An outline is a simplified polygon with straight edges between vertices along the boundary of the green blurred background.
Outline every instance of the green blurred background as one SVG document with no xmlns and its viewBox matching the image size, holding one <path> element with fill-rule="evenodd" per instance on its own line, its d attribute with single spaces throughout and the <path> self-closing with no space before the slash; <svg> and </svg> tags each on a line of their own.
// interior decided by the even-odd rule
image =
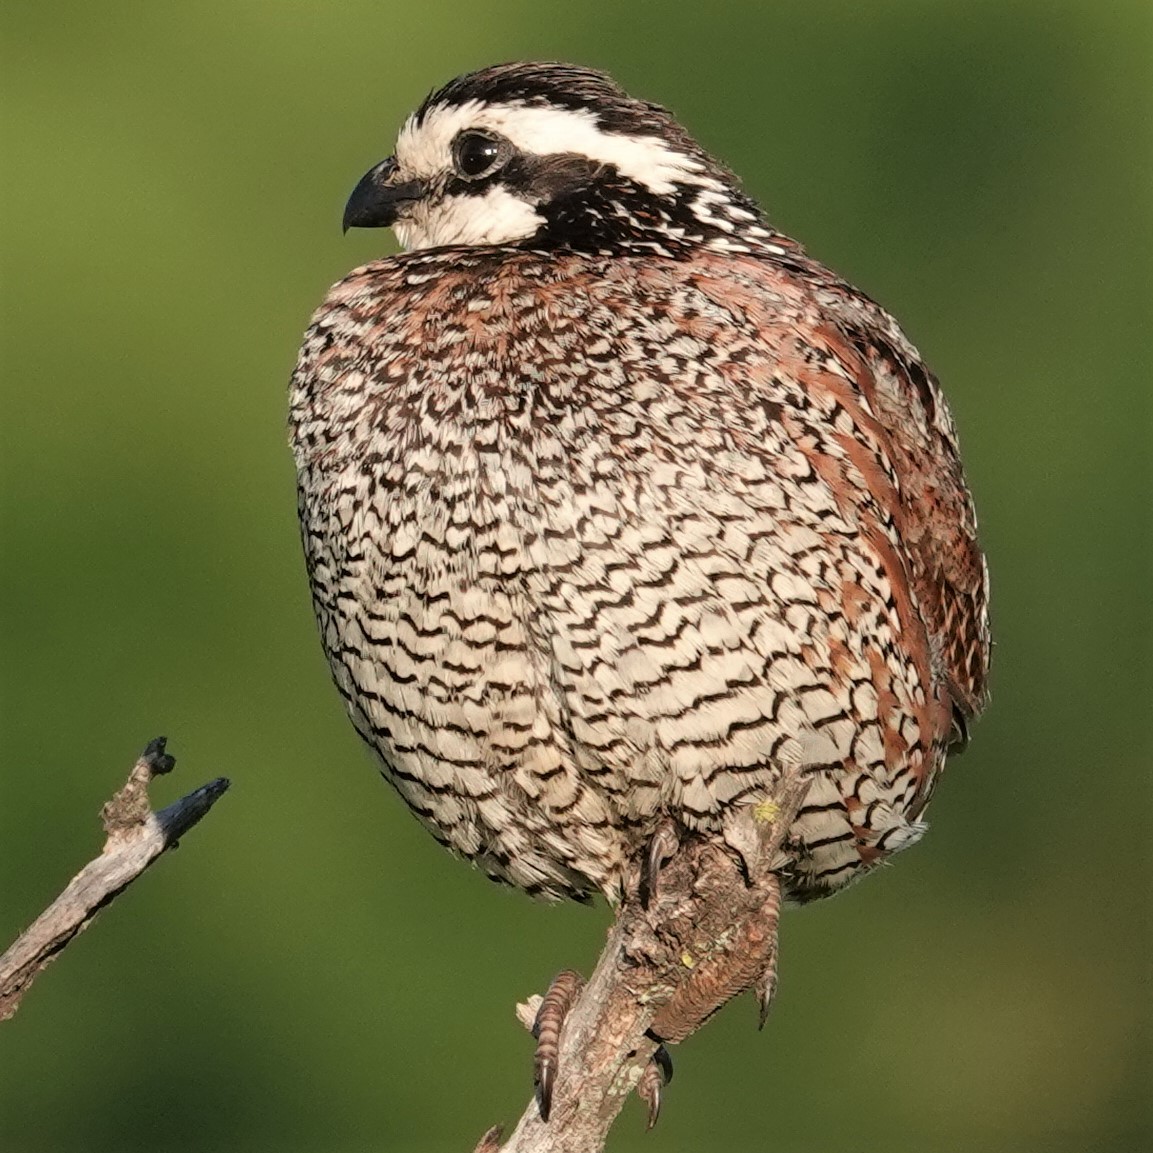
<svg viewBox="0 0 1153 1153">
<path fill-rule="evenodd" d="M 632 1103 L 609 1142 L 613 1151 L 1136 1151 L 1153 1147 L 1149 1108 L 1150 692 L 1150 293 L 1153 52 L 1149 3 L 896 0 L 709 4 L 200 0 L 171 4 L 38 2 L 2 7 L 3 215 L 0 946 L 16 934 L 101 843 L 96 814 L 148 737 L 166 732 L 181 766 L 154 791 L 164 801 L 220 773 L 235 786 L 209 820 L 67 950 L 0 1033 L 0 1147 L 7 1153 L 173 1150 L 466 1152 L 490 1123 L 514 1120 L 529 1096 L 530 1044 L 511 1008 L 563 966 L 592 967 L 608 920 L 605 908 L 547 907 L 495 887 L 435 846 L 377 777 L 328 683 L 306 597 L 285 431 L 285 386 L 306 319 L 330 282 L 392 242 L 382 234 L 339 235 L 342 202 L 363 170 L 388 153 L 400 119 L 432 87 L 473 66 L 511 58 L 566 58 L 611 69 L 630 90 L 670 105 L 810 250 L 889 305 L 944 380 L 956 413 L 992 566 L 997 647 L 994 706 L 937 794 L 932 835 L 897 865 L 838 899 L 786 916 L 781 999 L 763 1036 L 743 999 L 680 1048 L 663 1120 L 649 1137 Z"/>
</svg>

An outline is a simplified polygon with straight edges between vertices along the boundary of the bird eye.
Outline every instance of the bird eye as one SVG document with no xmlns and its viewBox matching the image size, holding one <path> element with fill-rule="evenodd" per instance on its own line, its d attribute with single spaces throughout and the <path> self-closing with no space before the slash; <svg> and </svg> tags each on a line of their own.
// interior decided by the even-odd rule
<svg viewBox="0 0 1153 1153">
<path fill-rule="evenodd" d="M 466 131 L 460 133 L 453 142 L 453 160 L 457 173 L 465 179 L 477 179 L 493 172 L 504 163 L 508 155 L 507 141 L 500 137 L 477 131 Z"/>
</svg>

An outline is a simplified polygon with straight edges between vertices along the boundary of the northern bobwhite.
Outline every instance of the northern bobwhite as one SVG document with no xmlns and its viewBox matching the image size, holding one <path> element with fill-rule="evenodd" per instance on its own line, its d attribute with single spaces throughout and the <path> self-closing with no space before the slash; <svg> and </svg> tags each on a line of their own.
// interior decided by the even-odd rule
<svg viewBox="0 0 1153 1153">
<path fill-rule="evenodd" d="M 393 227 L 405 253 L 360 267 L 335 286 L 312 319 L 291 385 L 291 436 L 299 477 L 299 511 L 314 606 L 333 676 L 358 731 L 380 757 L 381 771 L 438 840 L 498 879 L 550 898 L 601 893 L 616 901 L 661 823 L 733 841 L 787 764 L 808 766 L 814 780 L 793 830 L 784 892 L 800 902 L 833 892 L 917 839 L 936 776 L 985 703 L 989 650 L 986 573 L 952 419 L 937 382 L 891 316 L 774 229 L 727 168 L 707 154 L 665 108 L 631 98 L 605 74 L 563 63 L 509 63 L 462 76 L 428 97 L 401 129 L 394 154 L 363 176 L 345 208 L 344 227 Z"/>
</svg>

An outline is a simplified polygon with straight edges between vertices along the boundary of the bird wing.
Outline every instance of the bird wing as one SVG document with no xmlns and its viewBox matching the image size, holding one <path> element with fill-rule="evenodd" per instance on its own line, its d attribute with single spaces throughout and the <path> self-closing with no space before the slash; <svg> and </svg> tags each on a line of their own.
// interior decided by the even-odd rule
<svg viewBox="0 0 1153 1153">
<path fill-rule="evenodd" d="M 910 583 L 927 628 L 935 662 L 946 681 L 954 708 L 955 740 L 964 743 L 966 721 L 977 716 L 987 703 L 990 654 L 987 563 L 978 542 L 976 514 L 961 462 L 956 426 L 937 380 L 891 316 L 872 300 L 806 256 L 791 252 L 782 260 L 779 275 L 795 277 L 805 286 L 810 303 L 814 336 L 832 353 L 859 397 L 863 411 L 877 420 L 892 467 L 897 499 L 892 510 L 904 548 Z"/>
<path fill-rule="evenodd" d="M 955 425 L 937 381 L 890 316 L 851 288 L 836 323 L 858 357 L 852 369 L 862 396 L 887 431 L 889 451 L 899 479 L 901 535 L 906 544 L 912 584 L 948 681 L 949 692 L 961 715 L 958 722 L 963 740 L 965 719 L 979 715 L 987 700 L 990 651 L 987 565 L 978 541 L 975 510 L 961 463 Z"/>
</svg>

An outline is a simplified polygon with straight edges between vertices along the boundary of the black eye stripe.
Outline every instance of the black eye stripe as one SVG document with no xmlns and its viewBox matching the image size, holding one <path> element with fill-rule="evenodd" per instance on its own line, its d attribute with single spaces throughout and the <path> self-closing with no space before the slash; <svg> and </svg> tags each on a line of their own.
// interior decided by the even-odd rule
<svg viewBox="0 0 1153 1153">
<path fill-rule="evenodd" d="M 470 178 L 452 174 L 445 185 L 444 194 L 451 196 L 480 196 L 498 184 L 533 204 L 548 201 L 560 194 L 569 193 L 586 186 L 594 179 L 613 180 L 618 176 L 616 168 L 574 153 L 561 153 L 540 157 L 532 156 L 512 150 L 508 158 L 496 169 L 480 177 Z"/>
<path fill-rule="evenodd" d="M 493 172 L 483 177 L 472 179 L 455 176 L 449 179 L 444 187 L 444 196 L 483 196 L 489 189 L 504 183 L 501 172 Z"/>
</svg>

